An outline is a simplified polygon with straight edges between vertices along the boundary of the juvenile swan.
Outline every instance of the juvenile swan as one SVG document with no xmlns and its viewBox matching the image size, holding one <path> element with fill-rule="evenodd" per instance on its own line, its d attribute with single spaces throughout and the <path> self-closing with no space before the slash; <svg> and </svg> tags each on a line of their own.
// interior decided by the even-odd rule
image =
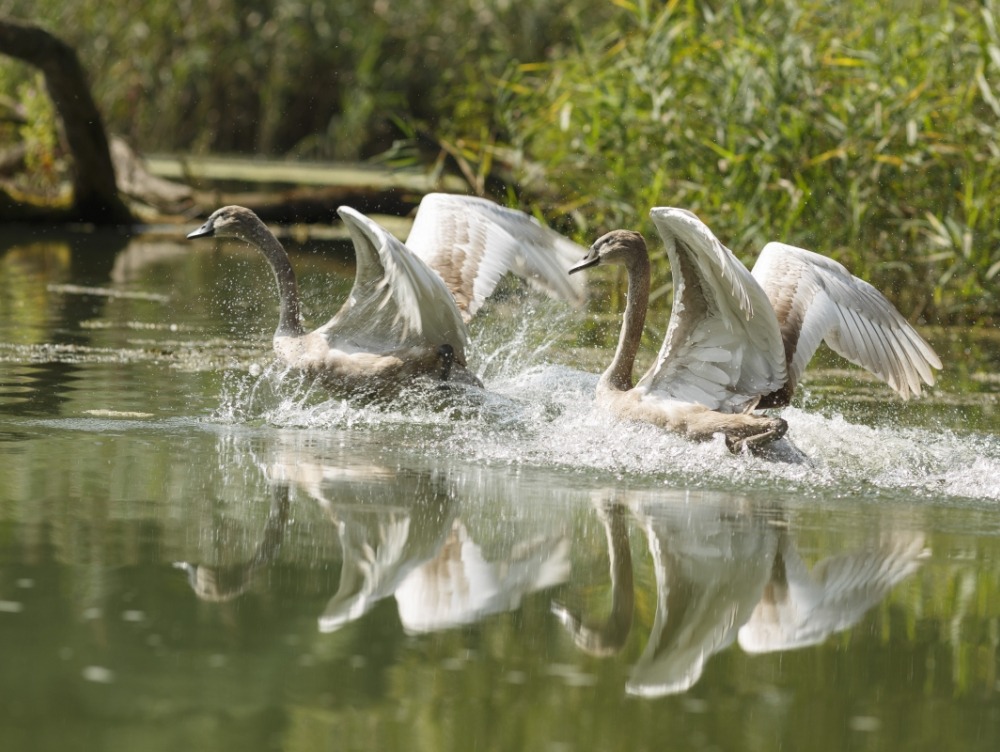
<svg viewBox="0 0 1000 752">
<path fill-rule="evenodd" d="M 509 270 L 551 294 L 579 305 L 585 296 L 582 284 L 566 284 L 566 270 L 584 249 L 522 213 L 475 197 L 430 194 L 422 200 L 406 245 L 374 221 L 347 206 L 337 210 L 349 231 L 356 251 L 356 276 L 353 288 L 338 313 L 324 325 L 309 333 L 303 328 L 295 274 L 283 246 L 252 211 L 235 205 L 219 209 L 187 237 L 235 237 L 256 246 L 269 262 L 277 282 L 280 300 L 279 321 L 273 339 L 274 352 L 285 364 L 320 378 L 323 384 L 336 392 L 390 393 L 416 376 L 479 384 L 478 379 L 466 369 L 467 323 Z"/>
<path fill-rule="evenodd" d="M 679 208 L 657 207 L 649 213 L 665 244 L 672 273 L 674 301 L 669 324 L 658 358 L 634 387 L 632 375 L 649 299 L 650 267 L 645 241 L 639 233 L 618 229 L 600 237 L 569 274 L 604 263 L 625 265 L 628 275 L 628 296 L 620 340 L 611 364 L 598 381 L 597 400 L 621 418 L 649 422 L 702 441 L 721 431 L 733 451 L 779 439 L 788 428 L 782 419 L 751 413 L 755 409 L 788 405 L 801 374 L 823 339 L 836 352 L 886 381 L 903 399 L 921 394 L 921 381 L 931 386 L 941 362 L 930 346 L 878 291 L 829 258 L 782 243 L 768 243 L 762 251 L 751 274 L 693 213 Z"/>
</svg>

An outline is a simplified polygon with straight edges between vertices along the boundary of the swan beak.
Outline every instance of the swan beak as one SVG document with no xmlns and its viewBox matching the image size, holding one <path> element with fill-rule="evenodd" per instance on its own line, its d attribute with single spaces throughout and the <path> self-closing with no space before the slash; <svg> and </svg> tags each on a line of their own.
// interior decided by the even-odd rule
<svg viewBox="0 0 1000 752">
<path fill-rule="evenodd" d="M 600 262 L 600 257 L 597 251 L 592 247 L 583 259 L 568 270 L 569 275 L 585 269 L 598 265 Z"/>
<path fill-rule="evenodd" d="M 187 234 L 186 238 L 191 239 L 203 237 L 209 237 L 214 235 L 215 231 L 214 225 L 211 219 L 210 219 L 197 229 Z"/>
</svg>

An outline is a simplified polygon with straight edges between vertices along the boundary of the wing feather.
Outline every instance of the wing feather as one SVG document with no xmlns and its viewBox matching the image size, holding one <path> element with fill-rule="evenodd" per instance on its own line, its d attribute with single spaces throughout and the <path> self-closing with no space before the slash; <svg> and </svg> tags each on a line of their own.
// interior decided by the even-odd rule
<svg viewBox="0 0 1000 752">
<path fill-rule="evenodd" d="M 468 337 L 467 328 L 448 288 L 438 274 L 375 221 L 348 207 L 339 207 L 338 213 L 349 230 L 356 251 L 356 278 L 348 299 L 338 313 L 321 330 L 331 342 L 376 352 L 406 346 L 451 344 L 459 358 L 463 360 Z"/>
<path fill-rule="evenodd" d="M 656 361 L 639 383 L 643 387 L 674 399 L 699 402 L 712 410 L 743 411 L 760 396 L 784 385 L 786 373 L 784 350 L 779 329 L 767 296 L 746 268 L 694 214 L 683 209 L 658 207 L 649 212 L 666 246 L 673 281 L 674 303 L 666 336 Z"/>
<path fill-rule="evenodd" d="M 837 353 L 874 374 L 891 386 L 903 399 L 920 395 L 922 384 L 933 385 L 935 380 L 933 370 L 943 368 L 935 351 L 878 290 L 853 275 L 838 262 L 803 249 L 781 243 L 769 243 L 763 249 L 753 269 L 753 275 L 760 283 L 774 308 L 788 355 L 789 379 L 794 387 L 822 340 Z"/>
<path fill-rule="evenodd" d="M 569 276 L 566 271 L 586 253 L 586 249 L 541 224 L 527 214 L 478 197 L 433 193 L 422 198 L 406 243 L 407 247 L 441 275 L 454 296 L 466 319 L 471 318 L 495 289 L 503 275 L 510 271 L 552 296 L 580 306 L 585 298 L 585 286 L 581 275 Z"/>
</svg>

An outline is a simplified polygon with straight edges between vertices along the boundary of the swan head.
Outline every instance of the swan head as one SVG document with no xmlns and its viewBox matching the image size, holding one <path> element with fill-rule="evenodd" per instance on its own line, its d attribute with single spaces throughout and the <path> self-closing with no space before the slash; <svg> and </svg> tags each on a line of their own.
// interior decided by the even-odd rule
<svg viewBox="0 0 1000 752">
<path fill-rule="evenodd" d="M 570 274 L 602 264 L 614 264 L 629 265 L 633 263 L 636 258 L 645 258 L 647 254 L 647 248 L 643 236 L 637 232 L 619 229 L 607 233 L 596 240 L 590 248 L 586 256 L 569 270 Z"/>
<path fill-rule="evenodd" d="M 189 233 L 186 237 L 190 239 L 205 237 L 226 237 L 247 240 L 255 228 L 261 225 L 261 221 L 253 211 L 241 206 L 232 205 L 219 208 L 209 216 L 205 223 L 195 230 Z"/>
</svg>

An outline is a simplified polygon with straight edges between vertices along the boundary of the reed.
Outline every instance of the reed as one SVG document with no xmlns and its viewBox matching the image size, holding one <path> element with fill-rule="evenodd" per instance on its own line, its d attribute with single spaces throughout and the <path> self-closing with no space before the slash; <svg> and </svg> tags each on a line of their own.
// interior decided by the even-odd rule
<svg viewBox="0 0 1000 752">
<path fill-rule="evenodd" d="M 681 205 L 696 211 L 747 261 L 767 240 L 780 239 L 834 256 L 883 289 L 910 315 L 945 322 L 996 320 L 1000 247 L 997 121 L 1000 116 L 1000 50 L 995 3 L 833 3 L 799 0 L 707 4 L 675 0 L 664 5 L 619 0 L 620 14 L 602 29 L 579 35 L 573 53 L 544 64 L 511 66 L 503 82 L 503 121 L 512 143 L 526 162 L 540 163 L 562 208 L 582 218 L 589 236 L 616 225 L 652 231 L 645 212 L 652 205 Z"/>
</svg>

